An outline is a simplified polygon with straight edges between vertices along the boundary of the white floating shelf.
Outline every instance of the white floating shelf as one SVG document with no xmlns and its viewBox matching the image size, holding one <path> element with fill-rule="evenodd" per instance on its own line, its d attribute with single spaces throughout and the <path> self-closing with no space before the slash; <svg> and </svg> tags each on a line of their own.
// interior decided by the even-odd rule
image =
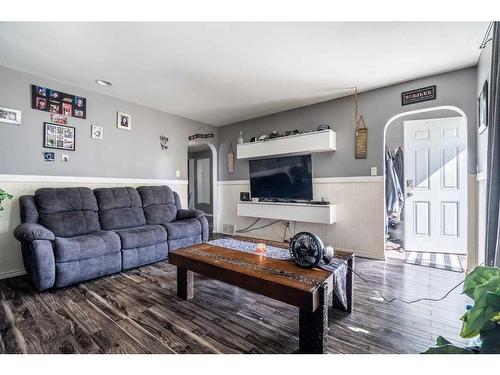
<svg viewBox="0 0 500 375">
<path fill-rule="evenodd" d="M 237 212 L 238 216 L 273 219 L 323 224 L 333 224 L 336 220 L 336 208 L 335 204 L 322 205 L 318 205 L 303 203 L 260 202 L 243 202 L 239 201 L 237 205 Z"/>
<path fill-rule="evenodd" d="M 257 158 L 293 154 L 309 154 L 323 152 L 330 152 L 336 150 L 336 132 L 330 129 L 325 130 L 276 138 L 266 141 L 249 142 L 241 144 L 237 144 L 237 159 L 242 159 Z"/>
</svg>

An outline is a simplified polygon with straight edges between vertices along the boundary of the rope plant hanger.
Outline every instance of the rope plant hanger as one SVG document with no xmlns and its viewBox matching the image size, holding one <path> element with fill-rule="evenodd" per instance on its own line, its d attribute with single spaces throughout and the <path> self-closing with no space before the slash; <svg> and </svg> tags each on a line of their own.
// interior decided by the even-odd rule
<svg viewBox="0 0 500 375">
<path fill-rule="evenodd" d="M 363 117 L 359 112 L 359 108 L 358 91 L 356 86 L 354 89 L 354 98 L 355 136 L 355 159 L 367 159 L 367 152 L 368 130 L 366 124 Z"/>
</svg>

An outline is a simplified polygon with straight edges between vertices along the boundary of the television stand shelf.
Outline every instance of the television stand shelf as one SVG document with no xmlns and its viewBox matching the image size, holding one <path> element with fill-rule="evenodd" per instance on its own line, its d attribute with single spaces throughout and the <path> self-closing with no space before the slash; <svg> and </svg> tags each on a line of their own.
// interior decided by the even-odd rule
<svg viewBox="0 0 500 375">
<path fill-rule="evenodd" d="M 273 202 L 246 202 L 240 201 L 237 205 L 237 215 L 240 216 L 271 219 L 303 222 L 323 224 L 333 224 L 336 220 L 336 208 L 335 204 L 321 204 L 295 203 Z"/>
</svg>

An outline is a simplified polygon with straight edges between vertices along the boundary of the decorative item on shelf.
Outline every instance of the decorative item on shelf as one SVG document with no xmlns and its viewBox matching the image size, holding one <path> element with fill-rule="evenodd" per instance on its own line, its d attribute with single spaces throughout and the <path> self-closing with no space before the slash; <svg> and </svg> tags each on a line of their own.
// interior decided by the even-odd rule
<svg viewBox="0 0 500 375">
<path fill-rule="evenodd" d="M 169 139 L 168 138 L 168 137 L 162 135 L 158 138 L 160 138 L 160 142 L 161 150 L 166 150 L 168 149 L 168 145 L 167 144 Z"/>
<path fill-rule="evenodd" d="M 10 194 L 5 191 L 4 189 L 0 188 L 0 211 L 3 211 L 4 209 L 3 205 L 3 201 L 9 199 L 7 200 L 11 200 L 13 199 L 13 195 Z"/>
<path fill-rule="evenodd" d="M 250 201 L 250 193 L 248 192 L 240 192 L 240 201 Z"/>
<path fill-rule="evenodd" d="M 432 85 L 434 86 L 430 86 L 409 91 L 401 93 L 401 102 L 402 106 L 423 102 L 436 99 L 436 85 Z"/>
<path fill-rule="evenodd" d="M 261 135 L 258 139 L 258 141 L 267 141 L 268 139 L 268 135 Z"/>
<path fill-rule="evenodd" d="M 86 118 L 86 98 L 77 96 L 35 85 L 31 85 L 32 91 L 32 108 L 38 110 L 52 112 L 50 113 L 62 114 L 66 116 L 71 116 L 84 119 Z"/>
<path fill-rule="evenodd" d="M 227 153 L 228 161 L 228 165 L 227 163 L 228 168 L 228 172 L 229 174 L 233 174 L 234 172 L 234 162 L 235 162 L 234 158 L 234 154 L 233 150 L 232 143 L 230 143 L 229 148 L 228 155 Z"/>
<path fill-rule="evenodd" d="M 478 133 L 481 134 L 487 129 L 488 125 L 488 81 L 485 81 L 480 95 L 478 98 Z"/>
<path fill-rule="evenodd" d="M 49 162 L 54 162 L 55 160 L 55 153 L 53 152 L 43 152 L 44 161 Z"/>
<path fill-rule="evenodd" d="M 0 122 L 16 125 L 21 125 L 21 121 L 22 113 L 20 110 L 4 107 L 0 107 Z"/>
<path fill-rule="evenodd" d="M 357 88 L 355 88 L 354 96 L 355 116 L 355 159 L 367 159 L 367 152 L 368 130 L 366 124 L 363 117 L 359 112 L 359 105 Z"/>
<path fill-rule="evenodd" d="M 103 138 L 103 127 L 92 125 L 91 128 L 91 138 L 93 139 L 102 140 Z"/>
<path fill-rule="evenodd" d="M 321 131 L 331 129 L 329 125 L 327 124 L 320 124 L 317 129 L 317 131 Z"/>
<path fill-rule="evenodd" d="M 44 134 L 43 147 L 48 148 L 62 149 L 64 150 L 75 151 L 75 147 L 76 131 L 74 127 L 63 125 L 59 125 L 45 122 L 44 125 Z"/>
<path fill-rule="evenodd" d="M 67 117 L 63 115 L 53 113 L 52 115 L 51 113 L 51 122 L 55 124 L 62 125 L 66 125 L 67 123 Z"/>
<path fill-rule="evenodd" d="M 272 139 L 277 138 L 282 136 L 277 132 L 279 131 L 274 130 L 268 135 L 268 139 Z"/>
<path fill-rule="evenodd" d="M 255 137 L 251 137 L 250 140 L 250 142 L 256 142 L 257 138 Z"/>
<path fill-rule="evenodd" d="M 242 144 L 244 143 L 244 139 L 242 133 L 242 131 L 239 132 L 239 138 L 238 136 L 237 142 L 238 144 Z"/>
<path fill-rule="evenodd" d="M 117 112 L 117 127 L 120 129 L 131 130 L 132 121 L 131 118 L 131 116 L 132 115 L 121 112 Z"/>
<path fill-rule="evenodd" d="M 319 237 L 314 234 L 307 232 L 300 232 L 293 237 L 290 243 L 290 254 L 295 263 L 302 267 L 311 268 L 319 265 L 322 260 L 325 265 L 332 261 L 334 254 L 334 250 L 332 246 L 324 247 L 323 243 Z"/>
</svg>

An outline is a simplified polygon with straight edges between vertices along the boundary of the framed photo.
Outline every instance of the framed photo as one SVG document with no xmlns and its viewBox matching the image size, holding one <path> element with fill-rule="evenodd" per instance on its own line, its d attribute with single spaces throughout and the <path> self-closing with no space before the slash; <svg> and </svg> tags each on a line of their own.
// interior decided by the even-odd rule
<svg viewBox="0 0 500 375">
<path fill-rule="evenodd" d="M 55 153 L 53 152 L 43 152 L 44 160 L 45 161 L 50 162 L 54 162 L 55 160 Z"/>
<path fill-rule="evenodd" d="M 44 128 L 43 147 L 48 148 L 59 149 L 71 151 L 75 151 L 75 147 L 76 131 L 74 127 L 64 125 L 60 125 L 48 122 L 44 123 Z"/>
<path fill-rule="evenodd" d="M 487 129 L 488 125 L 488 81 L 485 81 L 481 92 L 478 99 L 478 133 L 481 134 Z"/>
<path fill-rule="evenodd" d="M 63 115 L 57 114 L 51 114 L 51 122 L 55 124 L 62 125 L 66 125 L 67 123 L 67 117 Z"/>
<path fill-rule="evenodd" d="M 21 125 L 21 119 L 22 113 L 20 110 L 4 107 L 0 107 L 0 122 L 2 122 L 17 125 Z"/>
<path fill-rule="evenodd" d="M 117 127 L 121 129 L 131 130 L 131 115 L 125 113 L 119 112 L 117 112 Z"/>
<path fill-rule="evenodd" d="M 99 140 L 102 140 L 103 138 L 103 127 L 92 125 L 91 128 L 91 138 Z"/>
</svg>

